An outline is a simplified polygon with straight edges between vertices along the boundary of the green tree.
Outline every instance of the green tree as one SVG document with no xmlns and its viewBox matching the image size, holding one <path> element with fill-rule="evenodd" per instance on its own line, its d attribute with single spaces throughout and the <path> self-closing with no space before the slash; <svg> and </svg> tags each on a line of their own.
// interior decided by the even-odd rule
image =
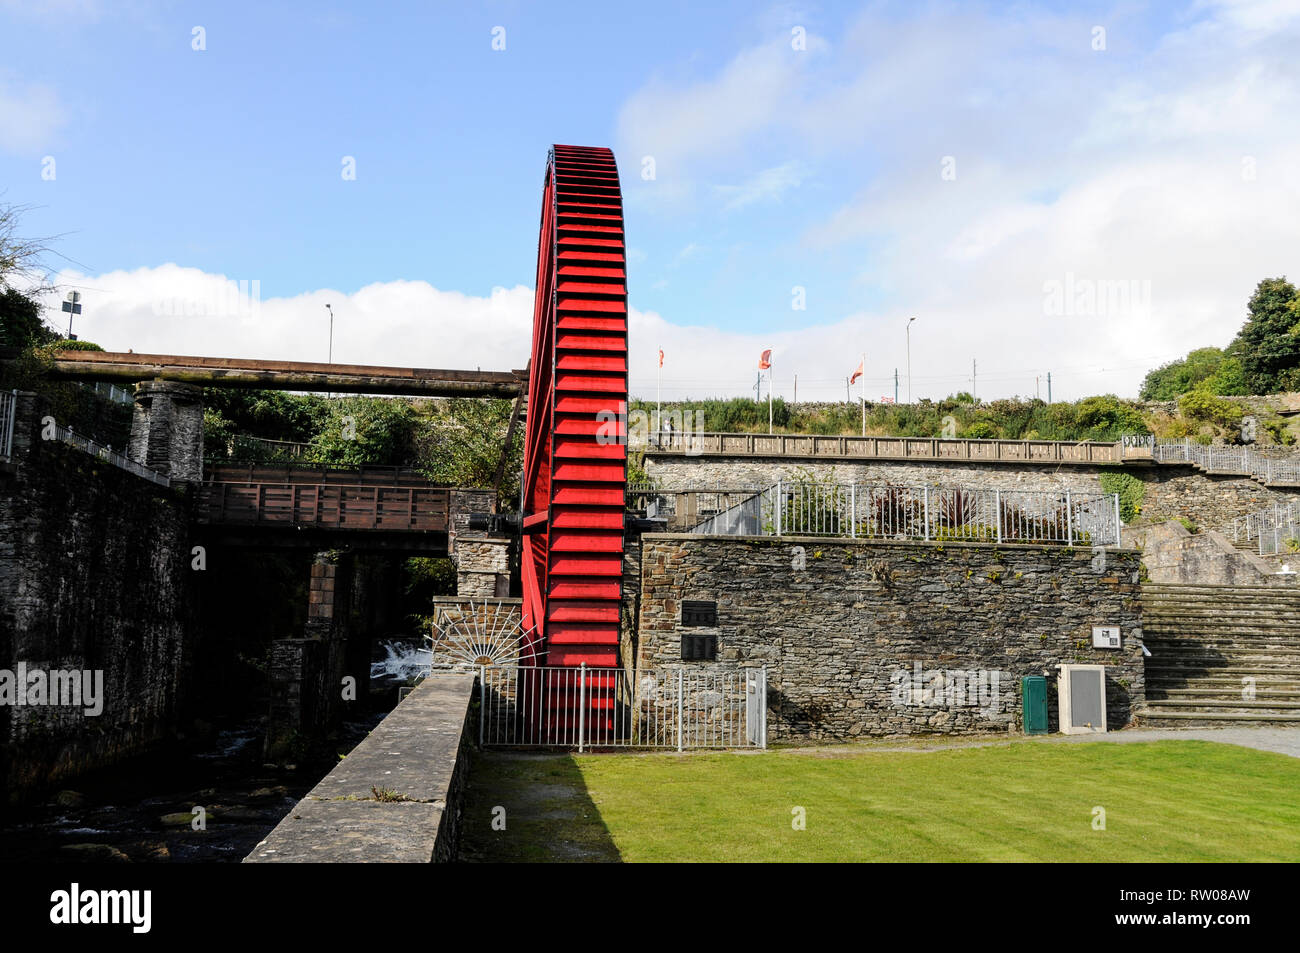
<svg viewBox="0 0 1300 953">
<path fill-rule="evenodd" d="M 12 288 L 7 288 L 0 296 L 0 347 L 23 348 L 45 344 L 55 339 L 58 335 L 43 322 L 40 303 Z"/>
<path fill-rule="evenodd" d="M 412 464 L 415 455 L 416 413 L 411 404 L 404 400 L 378 397 L 351 396 L 326 402 L 320 428 L 311 441 L 310 457 L 313 462 L 337 466 L 385 465 L 394 466 Z"/>
<path fill-rule="evenodd" d="M 501 459 L 514 401 L 504 399 L 454 399 L 440 403 L 420 432 L 416 450 L 419 468 L 433 481 L 451 486 L 491 488 Z M 519 476 L 522 465 L 523 427 L 517 426 L 510 446 L 506 449 L 506 459 L 500 503 L 503 507 L 516 508 L 519 490 Z"/>
<path fill-rule="evenodd" d="M 1212 376 L 1205 379 L 1204 386 L 1212 394 L 1224 396 L 1244 396 L 1250 393 L 1240 359 L 1236 357 L 1225 357 Z"/>
<path fill-rule="evenodd" d="M 1093 441 L 1110 441 L 1119 439 L 1122 435 L 1148 433 L 1149 429 L 1142 415 L 1135 407 L 1112 394 L 1086 398 L 1077 404 L 1077 426 L 1080 431 L 1077 435 L 1058 439 L 1077 439 Z"/>
<path fill-rule="evenodd" d="M 1295 287 L 1284 278 L 1264 279 L 1259 283 L 1248 304 L 1248 318 L 1229 348 L 1229 353 L 1240 360 L 1246 384 L 1251 393 L 1260 394 L 1274 393 L 1295 380 L 1295 375 L 1286 373 L 1300 368 L 1300 298 Z"/>
<path fill-rule="evenodd" d="M 1223 349 L 1215 347 L 1206 347 L 1191 351 L 1185 358 L 1170 362 L 1148 373 L 1141 388 L 1140 397 L 1145 400 L 1173 400 L 1190 390 L 1199 383 L 1215 374 L 1225 357 Z"/>
</svg>

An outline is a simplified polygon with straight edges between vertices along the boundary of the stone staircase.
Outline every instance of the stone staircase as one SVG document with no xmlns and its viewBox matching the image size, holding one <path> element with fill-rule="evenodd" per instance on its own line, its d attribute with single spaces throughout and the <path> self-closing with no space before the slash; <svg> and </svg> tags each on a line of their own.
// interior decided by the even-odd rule
<svg viewBox="0 0 1300 953">
<path fill-rule="evenodd" d="M 1144 641 L 1151 655 L 1145 659 L 1146 705 L 1135 712 L 1140 725 L 1152 727 L 1255 725 L 1300 725 L 1300 588 L 1163 584 L 1145 584 L 1141 590 Z"/>
</svg>

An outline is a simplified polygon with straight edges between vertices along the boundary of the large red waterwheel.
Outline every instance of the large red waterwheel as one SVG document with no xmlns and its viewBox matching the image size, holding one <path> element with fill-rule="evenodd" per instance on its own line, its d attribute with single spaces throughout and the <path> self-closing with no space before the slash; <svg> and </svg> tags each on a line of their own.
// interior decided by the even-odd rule
<svg viewBox="0 0 1300 953">
<path fill-rule="evenodd" d="M 523 622 L 534 631 L 533 658 L 545 667 L 617 667 L 626 484 L 627 306 L 623 212 L 618 170 L 609 149 L 555 145 L 548 156 L 541 217 L 523 471 Z M 554 675 L 547 684 L 569 686 L 558 693 L 547 687 L 546 719 L 550 734 L 568 733 L 578 713 L 575 694 L 582 694 L 585 721 L 599 731 L 612 715 L 612 677 L 599 676 L 576 692 L 576 681 Z"/>
</svg>

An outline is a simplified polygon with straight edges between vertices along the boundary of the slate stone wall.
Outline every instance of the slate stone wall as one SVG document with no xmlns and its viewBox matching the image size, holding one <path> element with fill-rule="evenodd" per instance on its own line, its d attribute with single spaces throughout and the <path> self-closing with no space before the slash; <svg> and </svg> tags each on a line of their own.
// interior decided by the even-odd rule
<svg viewBox="0 0 1300 953">
<path fill-rule="evenodd" d="M 92 717 L 75 707 L 0 705 L 0 768 L 9 800 L 20 800 L 76 774 L 120 760 L 172 734 L 181 721 L 197 648 L 191 619 L 193 571 L 189 534 L 189 498 L 183 487 L 164 488 L 63 443 L 41 439 L 41 421 L 49 405 L 35 394 L 22 394 L 15 431 L 13 464 L 0 472 L 0 669 L 83 670 L 103 672 L 103 712 Z"/>
<path fill-rule="evenodd" d="M 1222 528 L 1236 518 L 1260 511 L 1276 502 L 1284 505 L 1300 498 L 1300 489 L 1268 487 L 1248 477 L 1207 475 L 1190 466 L 1175 465 L 1111 467 L 1068 465 L 971 464 L 967 463 L 883 461 L 858 462 L 794 461 L 757 458 L 647 457 L 645 467 L 651 478 L 664 488 L 768 486 L 780 479 L 786 481 L 809 480 L 884 484 L 945 486 L 966 485 L 991 488 L 1101 493 L 1100 474 L 1120 470 L 1135 476 L 1146 484 L 1141 513 L 1135 523 L 1156 523 L 1181 517 L 1189 519 L 1201 527 Z"/>
<path fill-rule="evenodd" d="M 760 537 L 708 537 L 660 533 L 642 537 L 638 660 L 640 667 L 767 665 L 769 692 L 768 738 L 772 741 L 841 741 L 866 736 L 1020 731 L 1020 678 L 1027 675 L 1048 675 L 1050 728 L 1056 730 L 1055 680 L 1059 663 L 1106 664 L 1109 726 L 1127 725 L 1145 693 L 1138 593 L 1139 553 L 1135 550 L 1087 551 L 1048 547 L 962 543 L 941 544 Z M 682 662 L 681 638 L 686 632 L 717 634 L 718 662 Z M 717 602 L 717 627 L 705 629 L 681 626 L 681 602 L 685 599 Z M 1119 625 L 1123 644 L 1119 650 L 1092 649 L 1092 626 Z"/>
</svg>

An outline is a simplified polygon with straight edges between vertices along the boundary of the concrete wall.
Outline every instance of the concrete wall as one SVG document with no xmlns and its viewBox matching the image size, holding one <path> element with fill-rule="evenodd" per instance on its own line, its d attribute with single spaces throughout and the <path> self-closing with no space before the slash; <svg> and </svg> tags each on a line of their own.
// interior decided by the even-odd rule
<svg viewBox="0 0 1300 953">
<path fill-rule="evenodd" d="M 1020 727 L 1020 678 L 1048 674 L 1050 726 L 1056 728 L 1055 666 L 1061 663 L 1107 664 L 1108 722 L 1115 729 L 1128 723 L 1145 693 L 1138 595 L 1139 554 L 1136 550 L 1078 551 L 1063 548 L 965 543 L 939 544 L 758 537 L 708 537 L 666 534 L 642 536 L 639 664 L 643 666 L 767 665 L 770 740 L 844 740 L 862 736 L 1013 731 Z M 929 704 L 925 693 L 940 677 L 956 683 L 956 672 L 985 672 L 986 697 L 958 702 Z M 681 638 L 687 632 L 717 634 L 719 663 L 681 662 Z M 680 624 L 683 599 L 717 601 L 717 628 L 685 628 Z M 1124 641 L 1120 650 L 1092 649 L 1093 625 L 1118 625 Z M 996 697 L 992 692 L 993 672 L 998 673 Z"/>
<path fill-rule="evenodd" d="M 41 439 L 41 418 L 48 410 L 42 397 L 23 395 L 14 437 L 14 468 L 0 474 L 0 669 L 79 670 L 103 672 L 103 713 L 92 716 L 79 707 L 0 705 L 0 751 L 6 792 L 13 801 L 83 771 L 109 764 L 170 735 L 180 720 L 195 651 L 189 615 L 192 578 L 187 496 L 179 489 L 165 489 L 61 442 Z"/>
<path fill-rule="evenodd" d="M 467 753 L 476 730 L 470 706 L 476 680 L 472 675 L 435 675 L 424 680 L 340 764 L 315 787 L 245 859 L 245 863 L 324 862 L 447 862 L 455 859 L 461 826 L 461 802 L 467 770 Z"/>
</svg>

